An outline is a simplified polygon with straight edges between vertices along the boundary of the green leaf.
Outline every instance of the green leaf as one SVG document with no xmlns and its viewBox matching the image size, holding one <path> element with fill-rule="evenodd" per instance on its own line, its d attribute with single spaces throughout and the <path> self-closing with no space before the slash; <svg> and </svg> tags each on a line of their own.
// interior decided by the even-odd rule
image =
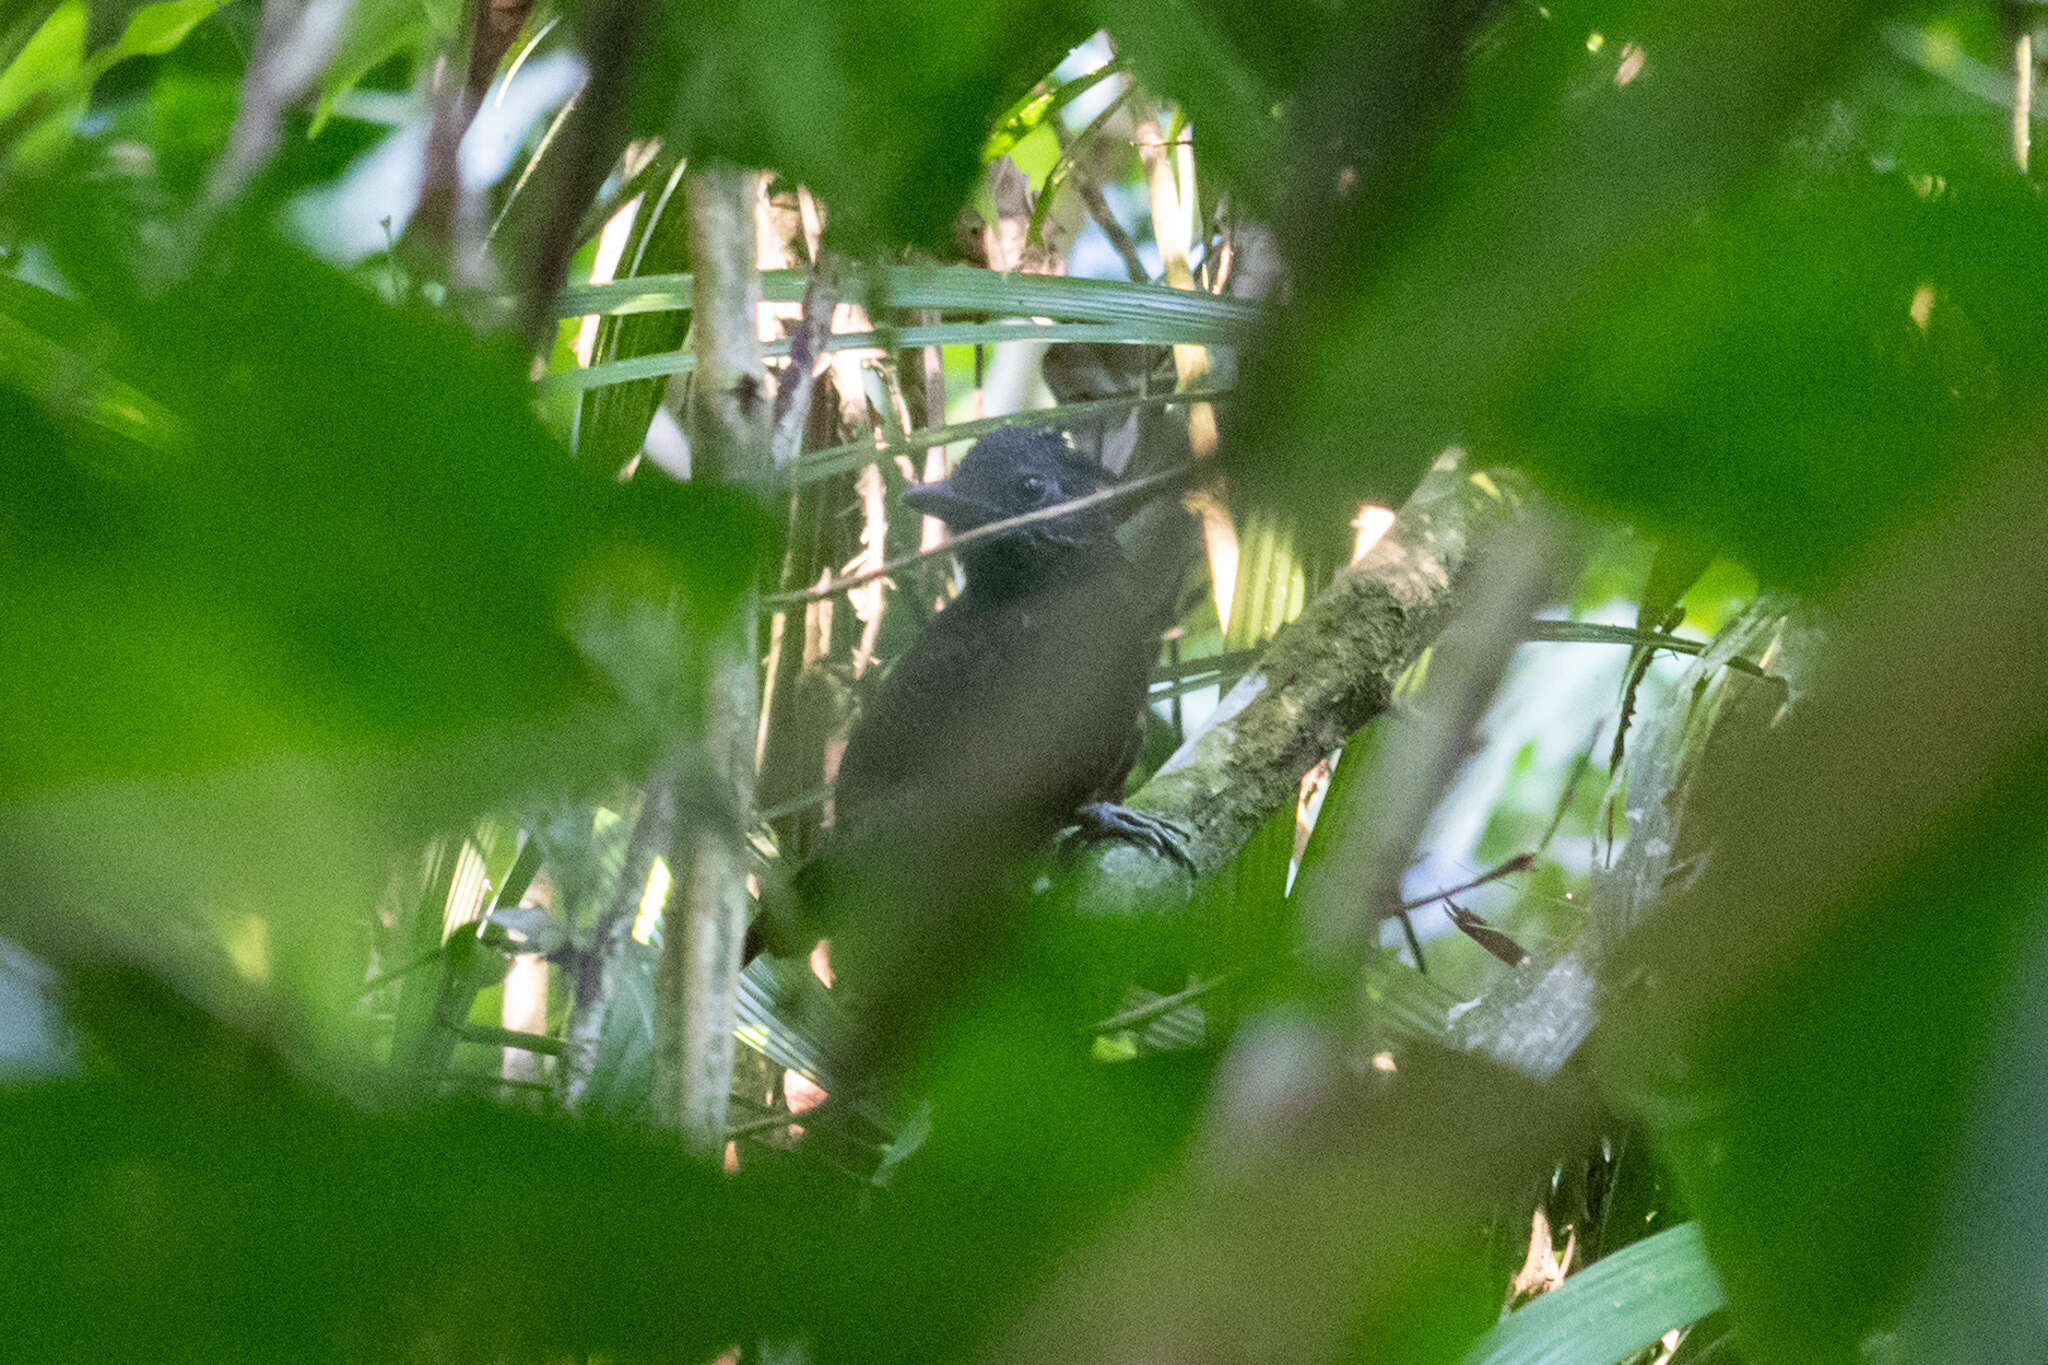
<svg viewBox="0 0 2048 1365">
<path fill-rule="evenodd" d="M 1686 1223 L 1659 1232 L 1606 1257 L 1566 1279 L 1561 1286 L 1532 1300 L 1483 1336 L 1463 1358 L 1461 1365 L 1612 1365 L 1655 1343 L 1667 1331 L 1689 1324 L 1722 1307 L 1722 1294 L 1696 1224 Z"/>
<path fill-rule="evenodd" d="M 739 1040 L 782 1067 L 793 1070 L 832 1091 L 843 1068 L 835 1064 L 834 1050 L 840 1045 L 834 1031 L 835 1004 L 805 962 L 762 955 L 756 958 L 742 973 L 736 997 L 737 1035 Z"/>
<path fill-rule="evenodd" d="M 1050 88 L 1040 87 L 1015 104 L 997 123 L 982 151 L 983 161 L 991 161 L 1014 150 L 1019 144 L 1047 125 L 1049 120 L 1078 98 L 1105 80 L 1120 74 L 1124 69 L 1122 62 L 1111 61 L 1071 80 Z"/>
<path fill-rule="evenodd" d="M 425 1330 L 463 1356 L 490 1355 L 512 1339 L 548 1356 L 646 1360 L 674 1353 L 709 1359 L 731 1341 L 800 1330 L 801 1322 L 760 1288 L 809 1275 L 806 1263 L 843 1213 L 813 1184 L 722 1175 L 712 1164 L 683 1161 L 656 1135 L 471 1102 L 372 1110 L 350 1104 L 253 1036 L 233 1033 L 154 981 L 132 974 L 89 983 L 101 1016 L 119 1015 L 129 1034 L 118 1052 L 100 1029 L 94 1041 L 121 1061 L 114 1074 L 0 1091 L 0 1134 L 18 1178 L 0 1185 L 0 1254 L 10 1269 L 10 1291 L 0 1303 L 0 1334 L 15 1362 L 75 1360 L 82 1340 L 104 1361 L 205 1365 L 226 1360 L 318 1363 L 403 1358 Z M 530 1275 L 536 1183 L 579 1212 L 547 1230 L 549 1245 L 577 1265 L 637 1265 L 644 1275 Z M 769 1226 L 785 1230 L 796 1249 L 744 1235 Z M 151 1216 L 121 1219 L 143 1188 Z"/>
<path fill-rule="evenodd" d="M 388 880 L 391 857 L 518 795 L 565 792 L 614 778 L 687 684 L 690 624 L 721 616 L 750 581 L 763 518 L 753 501 L 680 486 L 585 477 L 533 418 L 522 361 L 443 316 L 388 307 L 339 273 L 270 242 L 239 240 L 223 225 L 216 266 L 153 297 L 89 297 L 97 371 L 143 391 L 172 421 L 140 420 L 139 433 L 175 432 L 162 454 L 97 419 L 106 402 L 57 367 L 0 385 L 0 482 L 7 490 L 0 558 L 0 705 L 11 721 L 0 747 L 0 849 L 52 890 L 0 914 L 32 947 L 61 935 L 216 945 L 226 959 L 195 973 L 259 981 L 338 1012 L 363 981 L 355 918 Z M 667 659 L 662 691 L 628 697 L 608 664 Z M 604 625 L 658 614 L 669 635 L 605 651 Z"/>
<path fill-rule="evenodd" d="M 1921 1278 L 1893 1341 L 1872 1343 L 1901 1345 L 1898 1359 L 1979 1362 L 2041 1359 L 2048 1350 L 2048 1324 L 2035 1312 L 2002 1310 L 2025 1303 L 2048 1269 L 2048 1201 L 2037 1175 L 2044 1102 L 2048 1096 L 2048 940 L 2037 912 L 2027 934 L 2010 955 L 2012 988 L 1984 1020 L 1990 1051 L 1954 1147 L 1956 1161 L 1943 1182 L 1942 1221 L 1929 1248 Z"/>
<path fill-rule="evenodd" d="M 599 470 L 618 470 L 641 449 L 667 384 L 661 376 L 631 384 L 604 386 L 586 391 L 578 411 L 576 446 L 579 458 Z M 679 165 L 644 192 L 619 273 L 630 279 L 663 274 L 688 263 L 687 217 L 680 193 L 683 170 Z M 636 314 L 622 311 L 602 319 L 591 354 L 596 363 L 612 363 L 657 354 L 680 352 L 692 316 L 687 307 Z"/>
<path fill-rule="evenodd" d="M 1696 344 L 1712 337 L 1696 314 L 1683 310 L 1650 324 L 1637 297 L 1608 287 L 1745 185 L 1769 162 L 1792 118 L 1861 36 L 1871 6 L 1820 0 L 1745 0 L 1707 10 L 1680 0 L 1513 8 L 1473 65 L 1462 107 L 1413 178 L 1415 199 L 1377 230 L 1373 202 L 1350 209 L 1360 221 L 1327 229 L 1339 249 L 1317 258 L 1300 314 L 1243 429 L 1253 433 L 1240 468 L 1275 497 L 1344 491 L 1389 500 L 1405 492 L 1446 444 L 1495 436 L 1488 409 L 1552 340 L 1582 320 L 1631 320 Z M 1716 489 L 1727 514 L 1774 510 L 1768 496 L 1751 497 L 1734 468 L 1703 469 L 1638 434 L 1626 487 L 1633 505 L 1678 476 L 1692 489 Z"/>
<path fill-rule="evenodd" d="M 93 53 L 94 71 L 103 71 L 119 60 L 138 55 L 158 55 L 171 51 L 200 23 L 218 10 L 225 0 L 160 0 L 137 8 L 118 38 L 109 48 Z"/>
<path fill-rule="evenodd" d="M 848 273 L 842 287 L 842 301 L 875 309 L 898 308 L 1112 323 L 1173 321 L 1193 329 L 1191 336 L 1221 339 L 1263 318 L 1265 309 L 1243 300 L 1150 284 L 994 271 L 968 266 L 901 266 Z M 560 292 L 553 311 L 559 317 L 688 309 L 692 287 L 691 276 L 651 274 L 604 284 L 571 286 Z M 797 302 L 803 298 L 809 272 L 788 268 L 761 272 L 762 295 L 768 302 Z"/>
<path fill-rule="evenodd" d="M 75 302 L 10 276 L 0 276 L 0 381 L 34 398 L 48 414 L 69 425 L 79 440 L 111 438 L 167 453 L 177 450 L 186 438 L 181 424 L 162 404 L 88 357 L 95 352 L 103 353 L 115 341 L 105 321 Z"/>
<path fill-rule="evenodd" d="M 709 4 L 661 7 L 637 74 L 628 136 L 657 135 L 687 158 L 768 167 L 812 188 L 832 210 L 831 234 L 861 253 L 882 244 L 942 245 L 981 168 L 980 153 L 993 122 L 1097 27 L 1093 13 L 1069 0 L 1003 0 L 972 6 L 933 5 L 924 0 L 865 0 L 823 7 L 808 0 L 716 0 Z M 570 12 L 581 23 L 601 5 L 586 0 Z"/>
<path fill-rule="evenodd" d="M 2022 943 L 2043 931 L 2037 903 L 2038 848 L 2015 858 L 2005 842 L 2018 817 L 2038 820 L 2038 802 L 2014 801 L 1969 820 L 1967 832 L 1918 864 L 1899 885 L 1845 909 L 1788 971 L 1718 1010 L 1711 1035 L 1666 1066 L 1684 1080 L 1638 1090 L 1627 1098 L 1649 1117 L 1688 1203 L 1726 1257 L 1720 1262 L 1735 1322 L 1762 1361 L 1853 1361 L 1870 1332 L 1888 1329 L 1914 1294 L 1924 1292 L 1925 1256 L 1898 1254 L 1954 1230 L 1959 1198 L 1974 1202 L 2001 1177 L 1997 1165 L 1964 1164 L 1972 1114 L 1996 1114 L 2009 1100 L 1984 1084 L 1987 1063 L 2013 1066 L 2006 999 L 2040 1001 Z M 1982 1291 L 1943 1274 L 1936 1286 L 1939 1317 L 1954 1318 Z M 2008 1237 L 2007 1254 L 2036 1273 L 2048 1260 L 2038 1229 Z"/>
<path fill-rule="evenodd" d="M 1202 334 L 1189 326 L 1156 320 L 1134 320 L 1115 324 L 1069 323 L 1036 324 L 1025 322 L 950 323 L 905 327 L 886 331 L 834 334 L 819 349 L 825 352 L 866 348 L 903 349 L 927 346 L 1004 344 L 1010 342 L 1092 342 L 1100 344 L 1201 344 Z M 544 375 L 537 388 L 544 394 L 577 391 L 693 371 L 696 361 L 692 353 L 670 352 Z M 787 356 L 790 340 L 783 338 L 762 344 L 764 356 Z"/>
<path fill-rule="evenodd" d="M 1333 566 L 1325 557 L 1304 554 L 1299 519 L 1280 510 L 1259 508 L 1245 517 L 1239 531 L 1239 569 L 1223 644 L 1229 650 L 1257 647 L 1299 615 L 1309 596 L 1328 582 Z"/>
<path fill-rule="evenodd" d="M 616 1121 L 644 1121 L 651 1116 L 651 1093 L 654 1061 L 655 969 L 656 949 L 634 941 L 626 946 L 609 978 L 612 990 L 604 1005 L 597 1047 L 582 1100 L 581 1113 Z"/>
<path fill-rule="evenodd" d="M 311 131 L 320 133 L 339 96 L 353 88 L 373 70 L 396 54 L 425 46 L 435 40 L 453 40 L 460 8 L 449 0 L 358 0 L 348 8 L 339 43 L 321 83 L 321 96 Z"/>
<path fill-rule="evenodd" d="M 1874 537 L 1920 516 L 1973 456 L 1975 432 L 2030 412 L 2047 384 L 2038 358 L 2048 351 L 2048 325 L 2013 292 L 2012 281 L 2048 268 L 2032 194 L 2018 181 L 1972 177 L 1925 195 L 1904 179 L 1862 173 L 1829 184 L 1775 183 L 1710 218 L 1605 290 L 1561 344 L 1541 355 L 1507 396 L 1501 417 L 1531 464 L 1574 494 L 1709 543 L 1723 541 L 1772 578 L 1824 582 Z"/>
<path fill-rule="evenodd" d="M 1922 1324 L 1976 1324 L 1968 1344 L 1935 1335 L 1898 1359 L 2032 1359 L 2039 1315 L 2009 1312 L 1999 1288 L 1955 1266 L 1965 1246 L 2034 1283 L 2048 1264 L 2034 1184 L 2008 1182 L 2012 1152 L 2032 1150 L 2033 1022 L 2042 1001 L 2044 736 L 2038 698 L 2047 669 L 2033 636 L 2017 631 L 2012 584 L 2040 581 L 2042 484 L 2028 453 L 1985 473 L 1968 494 L 1882 555 L 1830 616 L 1824 649 L 1794 630 L 1770 630 L 1773 650 L 1820 666 L 1793 672 L 1790 691 L 1730 688 L 1684 797 L 1630 781 L 1631 821 L 1680 817 L 1656 844 L 1671 873 L 1649 881 L 1659 900 L 1602 962 L 1610 982 L 1598 1054 L 1615 1102 L 1645 1119 L 1712 1248 L 1745 1357 L 1768 1362 L 1846 1362 L 1893 1354 L 1902 1314 L 1925 1313 Z"/>
<path fill-rule="evenodd" d="M 36 97 L 71 91 L 76 87 L 84 67 L 87 12 L 82 0 L 65 0 L 52 11 L 15 58 L 0 74 L 0 119 L 13 115 Z"/>
</svg>

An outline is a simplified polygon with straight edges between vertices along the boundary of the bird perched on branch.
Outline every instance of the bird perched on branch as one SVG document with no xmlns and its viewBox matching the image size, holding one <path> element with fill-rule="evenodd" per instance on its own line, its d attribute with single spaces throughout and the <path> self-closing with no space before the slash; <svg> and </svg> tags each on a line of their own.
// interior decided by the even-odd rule
<svg viewBox="0 0 2048 1365">
<path fill-rule="evenodd" d="M 849 739 L 835 788 L 836 819 L 844 833 L 857 838 L 868 824 L 900 825 L 905 815 L 941 825 L 1000 823 L 1003 844 L 1029 853 L 1065 826 L 1078 825 L 1084 833 L 1122 835 L 1179 857 L 1171 826 L 1115 804 L 1140 747 L 1140 724 L 1164 613 L 1129 571 L 1109 509 L 1094 507 L 1019 528 L 961 552 L 966 587 L 891 670 Z M 1008 427 L 979 440 L 950 479 L 909 489 L 905 505 L 943 521 L 954 534 L 1095 493 L 1103 472 L 1051 431 Z"/>
<path fill-rule="evenodd" d="M 934 973 L 970 964 L 1000 936 L 1000 901 L 1016 870 L 1069 827 L 1085 838 L 1122 837 L 1186 861 L 1177 828 L 1118 803 L 1138 752 L 1148 684 L 1172 596 L 1125 558 L 1110 510 L 1098 505 L 1028 524 L 960 551 L 966 584 L 888 673 L 852 732 L 837 774 L 832 844 L 796 878 L 812 927 L 833 934 L 835 967 L 861 995 L 887 997 L 891 1014 Z M 1104 472 L 1048 429 L 1005 428 L 979 440 L 949 479 L 910 488 L 905 504 L 944 522 L 955 535 L 1097 492 Z"/>
</svg>

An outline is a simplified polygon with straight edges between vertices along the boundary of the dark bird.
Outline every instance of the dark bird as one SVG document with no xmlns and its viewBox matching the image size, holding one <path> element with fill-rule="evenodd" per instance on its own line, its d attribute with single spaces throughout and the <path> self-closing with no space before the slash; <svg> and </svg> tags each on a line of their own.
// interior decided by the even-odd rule
<svg viewBox="0 0 2048 1365">
<path fill-rule="evenodd" d="M 834 934 L 834 965 L 863 998 L 885 998 L 893 1015 L 911 1008 L 904 994 L 928 987 L 936 973 L 971 966 L 999 935 L 1002 898 L 1016 870 L 1070 826 L 1086 837 L 1125 837 L 1185 860 L 1174 826 L 1117 804 L 1139 749 L 1148 682 L 1171 601 L 1124 556 L 1110 510 L 1098 506 L 1028 524 L 959 552 L 966 584 L 881 681 L 852 732 L 838 771 L 832 844 L 797 877 L 813 927 Z M 1051 430 L 1006 428 L 979 440 L 949 479 L 910 488 L 903 501 L 959 533 L 1096 492 L 1104 472 Z"/>
<path fill-rule="evenodd" d="M 869 823 L 899 824 L 907 814 L 939 826 L 997 824 L 1002 845 L 1029 853 L 1064 827 L 1131 837 L 1179 857 L 1170 827 L 1115 804 L 1140 749 L 1142 715 L 1164 613 L 1129 570 L 1108 508 L 1095 507 L 1022 527 L 961 552 L 966 586 L 892 669 L 860 718 L 841 760 L 835 792 L 836 821 L 853 838 Z M 1048 430 L 1009 428 L 981 439 L 949 479 L 909 489 L 904 503 L 960 533 L 1099 491 L 1103 471 Z"/>
</svg>

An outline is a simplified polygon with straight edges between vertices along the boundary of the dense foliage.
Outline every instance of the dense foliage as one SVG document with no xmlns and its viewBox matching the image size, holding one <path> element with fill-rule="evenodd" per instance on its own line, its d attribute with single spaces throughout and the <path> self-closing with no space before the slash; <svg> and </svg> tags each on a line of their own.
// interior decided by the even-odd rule
<svg viewBox="0 0 2048 1365">
<path fill-rule="evenodd" d="M 2007 1361 L 2048 1355 L 2048 1208 L 2034 1150 L 2048 1059 L 2042 820 L 2048 234 L 2030 147 L 2037 5 L 1529 0 L 1023 3 L 284 0 L 23 0 L 0 9 L 0 1165 L 0 1354 L 9 1360 L 926 1360 Z M 1188 825 L 1197 879 L 1128 847 L 1048 855 L 999 947 L 917 983 L 937 1023 L 885 1084 L 857 1079 L 824 956 L 739 960 L 715 913 L 769 909 L 831 835 L 829 780 L 863 701 L 951 590 L 945 547 L 894 499 L 990 429 L 1053 420 L 1122 475 L 1183 481 L 1126 532 L 1181 604 L 1158 665 L 1133 801 Z M 730 423 L 732 315 L 760 429 Z"/>
</svg>

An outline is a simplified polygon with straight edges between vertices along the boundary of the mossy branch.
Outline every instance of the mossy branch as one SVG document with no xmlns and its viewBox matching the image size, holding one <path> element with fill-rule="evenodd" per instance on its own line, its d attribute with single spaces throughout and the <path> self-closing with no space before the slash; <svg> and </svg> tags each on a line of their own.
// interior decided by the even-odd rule
<svg viewBox="0 0 2048 1365">
<path fill-rule="evenodd" d="M 1271 815 L 1296 799 L 1302 774 L 1391 706 L 1396 681 L 1439 635 L 1458 607 L 1470 572 L 1484 547 L 1519 516 L 1519 496 L 1507 476 L 1470 470 L 1452 453 L 1438 460 L 1382 540 L 1274 637 L 1253 669 L 1230 691 L 1207 726 L 1189 739 L 1130 800 L 1138 808 L 1176 821 L 1189 830 L 1188 851 L 1197 870 L 1205 875 L 1221 869 Z M 1172 862 L 1134 846 L 1114 843 L 1098 853 L 1096 886 L 1106 882 L 1141 900 L 1169 892 L 1184 875 Z"/>
</svg>

